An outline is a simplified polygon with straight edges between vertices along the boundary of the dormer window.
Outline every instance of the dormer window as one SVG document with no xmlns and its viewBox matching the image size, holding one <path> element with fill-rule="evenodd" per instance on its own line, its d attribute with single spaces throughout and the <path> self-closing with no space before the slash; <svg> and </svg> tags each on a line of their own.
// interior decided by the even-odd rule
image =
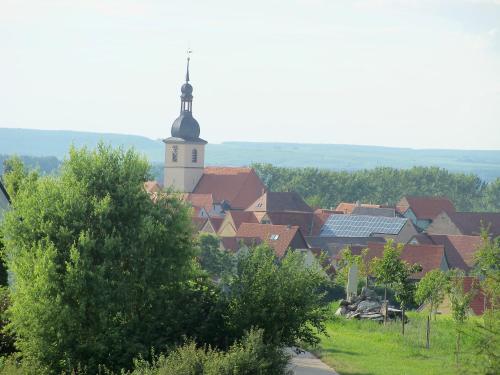
<svg viewBox="0 0 500 375">
<path fill-rule="evenodd" d="M 279 239 L 279 234 L 271 234 L 269 238 L 269 239 L 274 241 Z"/>
<path fill-rule="evenodd" d="M 174 145 L 172 148 L 172 162 L 177 162 L 178 160 L 178 146 Z"/>
<path fill-rule="evenodd" d="M 193 149 L 192 152 L 192 162 L 195 163 L 197 162 L 198 158 L 198 156 L 197 149 Z"/>
</svg>

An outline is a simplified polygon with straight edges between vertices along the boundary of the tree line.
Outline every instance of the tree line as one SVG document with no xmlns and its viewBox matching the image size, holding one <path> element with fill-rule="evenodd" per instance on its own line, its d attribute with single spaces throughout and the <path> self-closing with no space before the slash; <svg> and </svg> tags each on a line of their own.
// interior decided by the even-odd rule
<svg viewBox="0 0 500 375">
<path fill-rule="evenodd" d="M 384 167 L 350 172 L 346 171 L 336 171 L 313 168 L 294 168 L 276 167 L 270 164 L 252 164 L 253 167 L 266 186 L 272 191 L 297 191 L 312 207 L 334 208 L 341 202 L 357 202 L 394 205 L 405 195 L 432 196 L 446 196 L 453 202 L 459 211 L 500 211 L 500 177 L 493 181 L 487 183 L 474 174 L 452 173 L 444 169 L 436 167 L 415 167 L 408 169 L 399 169 Z"/>
</svg>

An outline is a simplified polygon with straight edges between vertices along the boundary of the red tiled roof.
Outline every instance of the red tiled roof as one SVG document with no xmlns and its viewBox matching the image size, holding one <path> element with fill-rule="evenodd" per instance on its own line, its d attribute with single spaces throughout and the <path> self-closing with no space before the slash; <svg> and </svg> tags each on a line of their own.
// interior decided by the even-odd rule
<svg viewBox="0 0 500 375">
<path fill-rule="evenodd" d="M 310 206 L 306 203 L 298 193 L 294 192 L 265 192 L 254 202 L 246 209 L 247 211 L 260 212 L 306 212 L 310 213 L 313 211 Z"/>
<path fill-rule="evenodd" d="M 220 203 L 223 201 L 227 201 L 233 209 L 245 209 L 260 196 L 265 188 L 265 186 L 252 168 L 215 167 L 206 167 L 200 180 L 194 189 L 194 193 L 201 194 L 212 194 L 215 202 Z"/>
<path fill-rule="evenodd" d="M 367 204 L 359 203 L 361 204 L 355 203 L 342 202 L 336 207 L 335 211 L 340 211 L 340 213 L 347 214 L 351 214 L 355 207 L 378 208 L 380 208 L 380 205 L 374 204 Z"/>
<path fill-rule="evenodd" d="M 480 289 L 479 284 L 479 280 L 475 277 L 469 277 L 465 276 L 463 281 L 464 283 L 464 290 L 467 294 L 472 288 L 476 289 L 476 293 L 470 304 L 471 309 L 473 310 L 474 314 L 478 315 L 482 315 L 484 313 L 485 307 L 489 307 L 491 305 L 486 301 L 484 293 Z"/>
<path fill-rule="evenodd" d="M 237 211 L 231 210 L 226 213 L 226 216 L 230 215 L 235 226 L 236 231 L 239 228 L 242 223 L 258 223 L 258 221 L 253 212 L 243 211 Z"/>
<path fill-rule="evenodd" d="M 185 193 L 187 194 L 183 194 L 182 199 L 185 201 L 189 202 L 193 207 L 198 208 L 204 208 L 205 210 L 208 214 L 212 211 L 213 207 L 214 201 L 212 194 L 205 194 L 189 193 Z"/>
<path fill-rule="evenodd" d="M 224 219 L 225 218 L 219 217 L 209 217 L 208 219 L 210 222 L 213 228 L 216 233 L 218 232 L 221 226 Z"/>
<path fill-rule="evenodd" d="M 474 266 L 474 254 L 481 245 L 482 240 L 480 236 L 454 235 L 427 235 L 433 243 L 439 245 L 443 245 L 445 250 L 447 260 L 450 268 L 457 268 L 468 272 Z"/>
<path fill-rule="evenodd" d="M 434 269 L 440 269 L 443 258 L 445 254 L 443 245 L 420 245 L 406 244 L 403 249 L 401 256 L 401 258 L 410 264 L 420 264 L 422 267 L 422 271 L 416 274 L 412 275 L 412 278 L 420 279 L 428 272 Z M 368 250 L 367 259 L 370 260 L 376 257 L 379 258 L 383 257 L 384 243 L 378 243 L 370 242 L 367 246 Z M 352 247 L 351 250 L 354 254 L 359 255 L 364 247 Z"/>
<path fill-rule="evenodd" d="M 191 217 L 191 220 L 196 231 L 199 232 L 203 227 L 207 221 L 208 220 L 207 218 L 195 217 Z"/>
<path fill-rule="evenodd" d="M 314 212 L 313 221 L 311 230 L 310 235 L 313 236 L 317 236 L 319 235 L 322 228 L 329 217 L 333 214 L 343 214 L 343 212 L 334 210 L 320 209 L 316 209 Z"/>
<path fill-rule="evenodd" d="M 263 242 L 262 241 L 261 239 L 248 237 L 248 238 L 226 237 L 222 237 L 221 240 L 222 245 L 225 250 L 229 250 L 230 251 L 235 252 L 239 250 L 242 244 L 249 247 L 258 245 Z"/>
<path fill-rule="evenodd" d="M 265 224 L 242 223 L 238 230 L 235 237 L 240 238 L 258 238 L 264 242 L 268 243 L 275 251 L 276 255 L 282 258 L 285 254 L 287 249 L 292 246 L 292 242 L 297 235 L 302 236 L 298 226 L 275 225 Z M 304 244 L 304 248 L 308 248 L 302 237 Z"/>
<path fill-rule="evenodd" d="M 452 222 L 456 225 L 462 234 L 467 235 L 480 235 L 481 222 L 485 226 L 489 226 L 489 234 L 495 237 L 500 235 L 500 212 L 483 212 L 479 213 L 475 212 L 456 212 L 452 213 L 447 213 Z"/>
<path fill-rule="evenodd" d="M 267 215 L 271 223 L 275 225 L 288 225 L 299 226 L 303 234 L 308 235 L 311 233 L 312 226 L 314 217 L 314 213 L 300 212 L 268 212 Z"/>
<path fill-rule="evenodd" d="M 454 205 L 448 198 L 444 197 L 424 197 L 410 196 L 406 196 L 396 205 L 396 209 L 403 215 L 410 207 L 417 219 L 433 219 L 442 212 L 452 213 L 456 211 Z M 405 198 L 409 205 L 403 204 Z"/>
</svg>

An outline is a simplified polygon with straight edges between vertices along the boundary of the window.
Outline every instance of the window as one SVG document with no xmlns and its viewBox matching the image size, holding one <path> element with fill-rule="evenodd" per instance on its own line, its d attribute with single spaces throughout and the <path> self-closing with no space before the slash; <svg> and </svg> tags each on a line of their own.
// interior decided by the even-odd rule
<svg viewBox="0 0 500 375">
<path fill-rule="evenodd" d="M 279 234 L 271 234 L 269 238 L 271 239 L 269 240 L 278 240 L 279 236 Z"/>
<path fill-rule="evenodd" d="M 197 149 L 193 149 L 192 152 L 192 162 L 195 163 L 196 163 L 198 158 L 197 157 Z"/>
<path fill-rule="evenodd" d="M 172 148 L 172 162 L 177 162 L 178 160 L 178 146 L 174 145 Z"/>
</svg>

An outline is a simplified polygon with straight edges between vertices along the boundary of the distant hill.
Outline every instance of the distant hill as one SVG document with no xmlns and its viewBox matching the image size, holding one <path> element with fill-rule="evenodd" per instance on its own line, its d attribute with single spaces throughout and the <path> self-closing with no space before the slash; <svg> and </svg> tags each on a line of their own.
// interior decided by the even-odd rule
<svg viewBox="0 0 500 375">
<path fill-rule="evenodd" d="M 276 143 L 236 142 L 227 142 L 220 144 L 207 144 L 206 165 L 222 165 L 233 166 L 248 165 L 252 163 L 270 163 L 277 166 L 296 167 L 312 167 L 335 170 L 349 170 L 369 169 L 380 166 L 387 166 L 395 168 L 409 168 L 413 166 L 437 166 L 453 172 L 473 173 L 488 181 L 500 176 L 500 150 L 489 151 L 424 149 L 396 148 L 372 146 Z M 164 153 L 164 145 L 161 140 L 154 140 L 144 137 L 131 135 L 82 132 L 0 128 L 0 154 L 9 155 L 15 154 L 30 156 L 54 156 L 61 160 L 66 155 L 70 145 L 94 147 L 101 140 L 114 146 L 133 147 L 148 158 L 154 164 L 163 163 Z"/>
</svg>

